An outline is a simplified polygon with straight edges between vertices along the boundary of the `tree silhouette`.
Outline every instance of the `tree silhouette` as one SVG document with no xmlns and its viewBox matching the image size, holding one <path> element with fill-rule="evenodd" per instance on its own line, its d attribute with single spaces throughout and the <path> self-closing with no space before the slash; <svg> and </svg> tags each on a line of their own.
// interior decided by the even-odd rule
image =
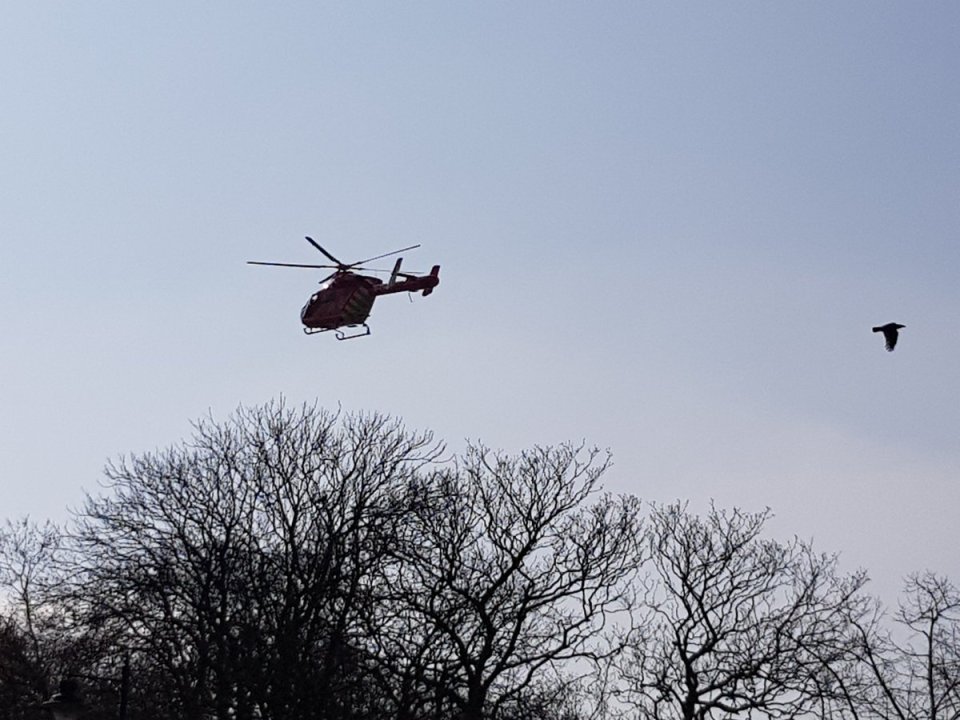
<svg viewBox="0 0 960 720">
<path fill-rule="evenodd" d="M 609 454 L 568 444 L 507 455 L 474 443 L 461 456 L 445 459 L 443 444 L 384 415 L 330 413 L 309 405 L 291 409 L 282 401 L 239 410 L 225 421 L 200 420 L 188 440 L 166 449 L 109 463 L 102 495 L 89 496 L 66 530 L 22 520 L 0 526 L 0 718 L 28 720 L 61 680 L 80 684 L 89 719 L 115 717 L 121 697 L 140 720 L 356 720 L 378 716 L 406 720 L 701 720 L 737 717 L 914 720 L 960 720 L 960 592 L 949 579 L 928 572 L 911 576 L 894 614 L 864 593 L 865 573 L 840 574 L 835 557 L 816 553 L 806 541 L 773 541 L 762 536 L 770 514 L 712 508 L 700 517 L 679 503 L 644 510 L 636 497 L 604 494 L 599 485 L 610 465 Z M 130 669 L 131 686 L 119 682 Z"/>
<path fill-rule="evenodd" d="M 635 498 L 603 496 L 592 499 L 609 461 L 597 452 L 566 445 L 555 448 L 536 448 L 512 458 L 475 445 L 451 469 L 438 470 L 428 477 L 411 509 L 411 515 L 386 587 L 390 588 L 378 619 L 378 653 L 389 670 L 401 670 L 400 679 L 427 688 L 442 710 L 468 720 L 502 717 L 537 680 L 560 679 L 568 662 L 602 652 L 599 634 L 615 612 L 629 609 L 629 580 L 642 562 L 639 505 Z M 407 708 L 407 717 L 420 710 Z"/>
<path fill-rule="evenodd" d="M 955 720 L 960 717 L 960 592 L 949 579 L 929 572 L 910 575 L 905 583 L 903 596 L 893 617 L 894 629 L 883 625 L 886 615 L 878 602 L 874 602 L 870 610 L 852 618 L 853 641 L 850 646 L 854 670 L 844 675 L 839 696 L 840 705 L 853 717 L 878 717 L 905 720 Z"/>
<path fill-rule="evenodd" d="M 159 686 L 152 688 L 179 718 L 277 718 L 350 717 L 351 698 L 365 698 L 362 647 L 354 644 L 378 563 L 383 561 L 399 520 L 397 500 L 417 469 L 437 458 L 440 448 L 428 434 L 407 433 L 398 422 L 379 415 L 342 417 L 307 406 L 290 410 L 280 401 L 261 408 L 241 409 L 227 422 L 198 421 L 191 441 L 171 449 L 120 460 L 107 468 L 110 496 L 88 498 L 78 522 L 74 602 L 82 606 L 87 624 L 116 627 L 126 649 L 151 660 Z"/>
<path fill-rule="evenodd" d="M 61 529 L 50 523 L 37 524 L 26 517 L 15 521 L 7 520 L 0 530 L 0 600 L 5 596 L 8 602 L 0 605 L 4 612 L 0 619 L 0 715 L 12 718 L 29 716 L 32 706 L 44 699 L 51 686 L 51 677 L 63 668 L 65 649 L 62 639 L 66 624 L 59 612 L 53 594 L 58 584 L 57 554 L 62 546 Z"/>
<path fill-rule="evenodd" d="M 689 513 L 681 503 L 652 510 L 648 538 L 653 570 L 645 598 L 646 620 L 629 640 L 621 668 L 624 681 L 622 696 L 641 718 L 697 720 L 714 717 L 760 716 L 782 718 L 802 717 L 821 706 L 824 668 L 842 662 L 836 646 L 842 644 L 849 606 L 858 602 L 858 594 L 867 578 L 862 574 L 839 577 L 833 557 L 815 554 L 808 544 L 795 540 L 785 544 L 760 537 L 770 513 L 723 512 L 712 507 L 703 518 Z"/>
</svg>

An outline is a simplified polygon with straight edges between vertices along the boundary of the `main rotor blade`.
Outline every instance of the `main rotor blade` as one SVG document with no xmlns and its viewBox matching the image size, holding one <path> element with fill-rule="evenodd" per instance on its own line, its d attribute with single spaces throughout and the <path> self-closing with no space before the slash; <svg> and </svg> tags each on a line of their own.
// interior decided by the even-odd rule
<svg viewBox="0 0 960 720">
<path fill-rule="evenodd" d="M 343 267 L 344 264 L 328 252 L 321 246 L 310 237 L 305 235 L 305 239 L 325 256 L 333 262 L 339 267 Z"/>
<path fill-rule="evenodd" d="M 273 266 L 304 268 L 330 268 L 339 269 L 341 266 L 310 264 L 300 264 L 288 263 L 272 262 L 252 261 L 248 261 L 247 264 Z"/>
<path fill-rule="evenodd" d="M 247 264 L 284 267 L 333 269 L 337 271 L 335 274 L 350 271 L 357 271 L 386 273 L 391 271 L 383 268 L 374 268 L 320 264 L 302 264 L 275 262 L 253 261 L 247 261 Z"/>
<path fill-rule="evenodd" d="M 415 249 L 420 247 L 420 243 L 412 246 L 406 247 L 363 260 L 351 264 L 348 267 L 352 268 L 376 260 L 393 255 L 409 250 Z"/>
<path fill-rule="evenodd" d="M 380 268 L 358 267 L 351 265 L 350 266 L 346 266 L 347 268 L 346 272 L 352 273 L 361 272 L 390 273 L 391 271 L 385 268 Z"/>
</svg>

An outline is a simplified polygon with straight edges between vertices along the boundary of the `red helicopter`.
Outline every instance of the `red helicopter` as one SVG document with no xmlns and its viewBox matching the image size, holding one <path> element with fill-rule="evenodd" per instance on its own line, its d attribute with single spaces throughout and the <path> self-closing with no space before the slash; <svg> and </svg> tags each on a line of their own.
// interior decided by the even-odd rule
<svg viewBox="0 0 960 720">
<path fill-rule="evenodd" d="M 333 268 L 334 272 L 320 281 L 322 287 L 312 295 L 301 311 L 301 319 L 304 325 L 304 333 L 311 334 L 334 330 L 338 340 L 350 339 L 370 335 L 370 329 L 366 322 L 377 296 L 408 291 L 422 291 L 423 296 L 428 296 L 439 283 L 439 265 L 434 265 L 429 275 L 419 276 L 400 272 L 402 258 L 397 259 L 388 282 L 384 282 L 378 278 L 353 272 L 372 270 L 359 266 L 385 257 L 420 247 L 419 244 L 348 264 L 342 263 L 307 235 L 306 240 L 334 264 L 301 264 L 270 262 L 250 261 L 247 264 L 307 268 Z M 363 328 L 364 331 L 348 335 L 340 328 Z"/>
</svg>

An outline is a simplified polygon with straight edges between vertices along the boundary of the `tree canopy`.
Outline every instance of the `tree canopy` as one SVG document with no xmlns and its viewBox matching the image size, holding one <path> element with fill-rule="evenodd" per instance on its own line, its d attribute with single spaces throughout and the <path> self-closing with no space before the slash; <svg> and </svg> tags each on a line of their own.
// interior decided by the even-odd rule
<svg viewBox="0 0 960 720">
<path fill-rule="evenodd" d="M 843 574 L 835 558 L 798 539 L 774 540 L 764 534 L 770 510 L 717 509 L 697 516 L 682 501 L 663 506 L 603 491 L 610 454 L 581 444 L 534 447 L 511 455 L 474 442 L 455 455 L 429 432 L 414 432 L 387 415 L 332 412 L 313 406 L 288 407 L 282 400 L 195 422 L 191 438 L 162 450 L 119 458 L 108 464 L 101 492 L 90 494 L 67 526 L 8 519 L 0 532 L 0 717 L 31 719 L 62 679 L 82 686 L 85 717 L 208 720 L 397 718 L 401 720 L 594 720 L 827 717 L 956 720 L 960 713 L 960 596 L 950 579 L 928 572 L 909 577 L 899 609 L 889 612 L 866 592 L 866 573 Z"/>
</svg>

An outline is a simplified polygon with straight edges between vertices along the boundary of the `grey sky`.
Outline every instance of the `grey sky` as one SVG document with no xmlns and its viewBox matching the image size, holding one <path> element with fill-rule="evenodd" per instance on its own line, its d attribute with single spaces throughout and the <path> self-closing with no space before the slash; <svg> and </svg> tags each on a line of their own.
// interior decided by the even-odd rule
<svg viewBox="0 0 960 720">
<path fill-rule="evenodd" d="M 0 308 L 0 461 L 4 516 L 62 517 L 97 481 L 107 458 L 173 444 L 188 433 L 190 419 L 276 398 L 392 413 L 457 445 L 468 436 L 508 450 L 582 437 L 615 453 L 607 488 L 656 500 L 774 508 L 773 533 L 813 537 L 821 550 L 841 552 L 847 567 L 867 566 L 884 593 L 896 588 L 903 573 L 928 567 L 960 578 L 956 522 L 960 501 L 960 333 L 957 329 L 960 207 L 960 6 L 951 2 L 550 3 L 10 3 L 0 26 Z M 440 262 L 442 284 L 431 298 L 381 297 L 373 311 L 371 338 L 351 343 L 301 335 L 297 313 L 319 277 L 308 270 L 247 267 L 246 259 L 317 262 L 306 233 L 347 261 L 420 242 L 403 264 L 418 271 Z M 869 328 L 892 320 L 907 325 L 893 354 Z"/>
</svg>

